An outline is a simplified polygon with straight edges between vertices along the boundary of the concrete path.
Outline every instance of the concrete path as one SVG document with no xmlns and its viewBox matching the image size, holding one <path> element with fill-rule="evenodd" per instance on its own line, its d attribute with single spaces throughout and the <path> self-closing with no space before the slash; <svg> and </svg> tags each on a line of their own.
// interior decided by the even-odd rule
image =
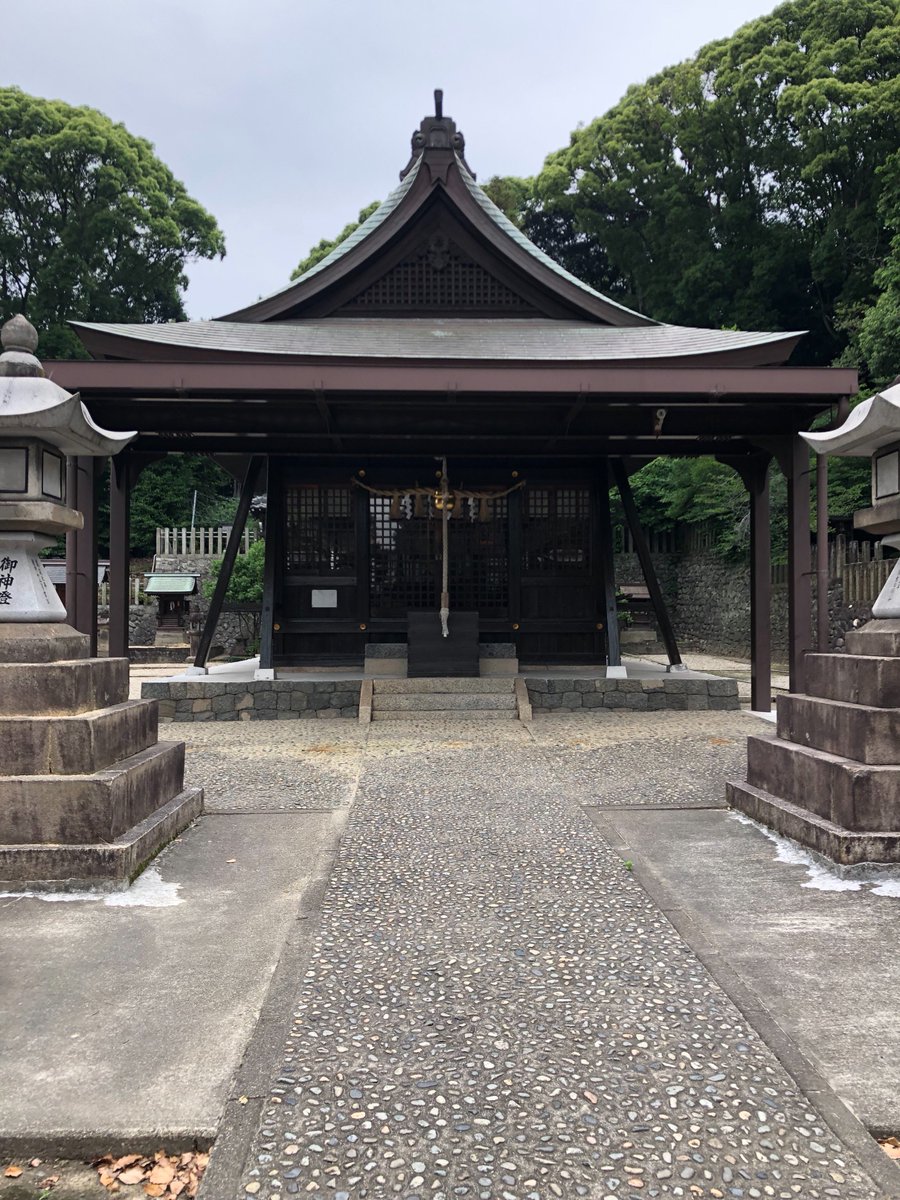
<svg viewBox="0 0 900 1200">
<path fill-rule="evenodd" d="M 900 1192 L 896 1170 L 822 1081 L 808 1075 L 806 1095 L 581 809 L 609 793 L 622 806 L 635 762 L 665 763 L 675 799 L 681 766 L 693 778 L 683 798 L 697 807 L 721 796 L 719 766 L 738 765 L 752 720 L 739 714 L 703 714 L 701 727 L 685 714 L 649 714 L 638 721 L 605 713 L 585 719 L 553 718 L 522 726 L 458 726 L 445 738 L 428 728 L 372 726 L 358 790 L 324 902 L 318 939 L 307 967 L 297 980 L 285 1054 L 270 1069 L 270 1087 L 239 1179 L 234 1171 L 236 1127 L 214 1152 L 204 1196 L 318 1194 L 341 1200 L 386 1196 L 526 1200 L 574 1196 L 835 1197 L 862 1200 Z M 695 760 L 703 751 L 716 765 L 711 773 Z"/>
</svg>

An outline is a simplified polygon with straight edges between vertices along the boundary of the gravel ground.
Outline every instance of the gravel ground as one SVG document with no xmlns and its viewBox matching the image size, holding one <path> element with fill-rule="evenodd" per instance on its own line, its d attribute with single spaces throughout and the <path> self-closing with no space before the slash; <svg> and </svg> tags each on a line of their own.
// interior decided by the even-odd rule
<svg viewBox="0 0 900 1200">
<path fill-rule="evenodd" d="M 217 805 L 216 787 L 233 796 L 283 794 L 286 775 L 297 764 L 347 779 L 344 803 L 356 796 L 324 901 L 319 938 L 305 974 L 297 980 L 295 1007 L 282 1061 L 273 1064 L 271 1092 L 238 1195 L 323 1194 L 337 1200 L 398 1195 L 410 1200 L 548 1200 L 552 1197 L 758 1197 L 869 1200 L 879 1192 L 579 808 L 586 803 L 689 803 L 720 795 L 721 771 L 735 762 L 745 734 L 763 725 L 741 714 L 597 714 L 546 718 L 532 723 L 458 723 L 447 734 L 414 722 L 327 733 L 333 751 L 313 750 L 318 729 L 252 724 L 197 733 L 197 725 L 170 728 L 188 740 L 191 781 L 208 770 L 208 804 Z M 653 791 L 661 771 L 673 786 Z M 329 779 L 315 795 L 334 797 Z"/>
</svg>

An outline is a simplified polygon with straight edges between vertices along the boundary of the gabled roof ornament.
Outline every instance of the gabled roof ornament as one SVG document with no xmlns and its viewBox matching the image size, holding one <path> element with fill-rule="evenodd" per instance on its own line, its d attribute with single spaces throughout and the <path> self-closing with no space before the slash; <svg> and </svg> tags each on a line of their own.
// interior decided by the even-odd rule
<svg viewBox="0 0 900 1200">
<path fill-rule="evenodd" d="M 404 179 L 422 154 L 431 150 L 442 151 L 451 150 L 459 157 L 471 177 L 475 179 L 475 174 L 467 164 L 465 158 L 465 139 L 452 119 L 443 115 L 443 89 L 435 89 L 434 94 L 435 111 L 434 116 L 428 116 L 423 119 L 418 130 L 413 133 L 411 140 L 411 157 L 407 165 L 400 173 L 400 180 Z"/>
</svg>

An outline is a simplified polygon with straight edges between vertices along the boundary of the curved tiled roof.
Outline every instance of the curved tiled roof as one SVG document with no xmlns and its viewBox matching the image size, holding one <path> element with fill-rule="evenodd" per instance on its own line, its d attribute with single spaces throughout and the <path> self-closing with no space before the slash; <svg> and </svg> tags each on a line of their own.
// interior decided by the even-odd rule
<svg viewBox="0 0 900 1200">
<path fill-rule="evenodd" d="M 605 362 L 684 358 L 773 346 L 771 362 L 783 362 L 800 333 L 770 333 L 701 329 L 660 324 L 644 326 L 605 326 L 586 321 L 543 319 L 493 319 L 365 318 L 329 318 L 291 323 L 257 323 L 221 321 L 197 321 L 144 325 L 73 322 L 76 329 L 188 351 L 321 358 L 466 359 L 486 361 L 590 361 Z"/>
</svg>

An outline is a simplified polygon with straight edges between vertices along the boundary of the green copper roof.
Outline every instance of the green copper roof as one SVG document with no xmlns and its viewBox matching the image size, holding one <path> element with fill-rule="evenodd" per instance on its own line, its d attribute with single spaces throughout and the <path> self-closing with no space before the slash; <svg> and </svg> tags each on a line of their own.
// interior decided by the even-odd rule
<svg viewBox="0 0 900 1200">
<path fill-rule="evenodd" d="M 143 592 L 148 595 L 192 595 L 196 590 L 198 578 L 194 575 L 165 574 L 151 574 L 148 578 Z"/>
</svg>

